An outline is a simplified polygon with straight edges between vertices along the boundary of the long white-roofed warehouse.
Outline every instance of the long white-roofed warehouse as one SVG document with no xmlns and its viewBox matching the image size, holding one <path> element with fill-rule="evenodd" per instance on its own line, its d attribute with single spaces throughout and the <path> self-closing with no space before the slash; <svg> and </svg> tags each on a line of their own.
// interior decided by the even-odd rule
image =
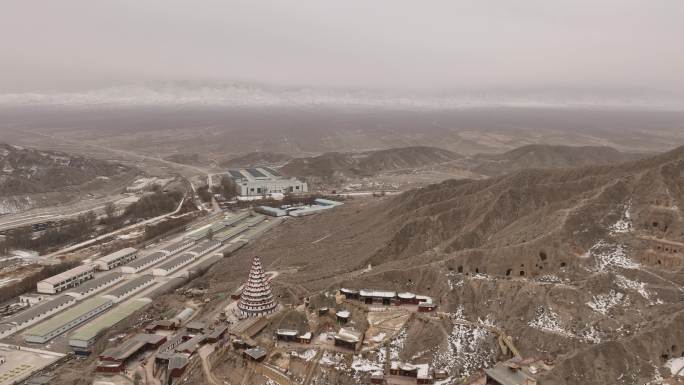
<svg viewBox="0 0 684 385">
<path fill-rule="evenodd" d="M 116 267 L 120 266 L 128 262 L 137 258 L 137 249 L 131 247 L 125 248 L 104 256 L 98 259 L 94 262 L 99 270 L 109 270 Z"/>
<path fill-rule="evenodd" d="M 195 242 L 194 240 L 184 239 L 184 240 L 174 243 L 161 249 L 160 250 L 160 251 L 165 252 L 169 255 L 171 255 L 175 254 L 192 246 Z"/>
<path fill-rule="evenodd" d="M 84 301 L 46 321 L 40 323 L 27 331 L 24 335 L 24 341 L 32 343 L 44 343 L 95 316 L 110 308 L 113 304 L 113 300 L 98 296 Z"/>
<path fill-rule="evenodd" d="M 258 196 L 276 193 L 299 193 L 308 192 L 308 187 L 306 182 L 299 181 L 298 179 L 285 177 L 276 171 L 270 168 L 258 167 L 260 168 L 254 168 L 230 170 L 228 172 L 229 177 L 234 181 L 240 196 Z"/>
<path fill-rule="evenodd" d="M 165 276 L 187 264 L 188 264 L 197 259 L 197 255 L 190 253 L 184 253 L 180 255 L 175 257 L 174 257 L 168 261 L 158 266 L 153 269 L 153 276 Z"/>
<path fill-rule="evenodd" d="M 6 336 L 36 323 L 44 319 L 57 312 L 62 310 L 76 302 L 74 297 L 67 295 L 61 295 L 50 300 L 43 302 L 32 307 L 23 312 L 2 320 L 0 324 L 0 338 Z"/>
<path fill-rule="evenodd" d="M 127 282 L 120 286 L 104 294 L 106 296 L 112 300 L 117 303 L 135 293 L 155 283 L 154 276 L 147 274 L 149 275 L 143 275 L 127 281 Z"/>
<path fill-rule="evenodd" d="M 139 258 L 128 263 L 120 268 L 122 273 L 131 274 L 136 273 L 149 267 L 157 263 L 166 258 L 169 254 L 165 252 L 161 251 L 157 251 L 150 254 L 146 256 Z"/>
<path fill-rule="evenodd" d="M 117 272 L 110 272 L 102 275 L 76 287 L 65 292 L 67 294 L 75 297 L 81 299 L 94 294 L 119 282 L 124 278 L 124 274 Z"/>
<path fill-rule="evenodd" d="M 67 289 L 75 287 L 88 280 L 93 278 L 95 268 L 94 265 L 87 264 L 85 265 L 81 265 L 51 277 L 45 279 L 37 283 L 37 291 L 40 293 L 55 294 Z"/>
<path fill-rule="evenodd" d="M 74 350 L 81 351 L 88 351 L 95 342 L 97 337 L 109 328 L 115 325 L 150 303 L 152 300 L 145 298 L 133 299 L 123 302 L 106 313 L 95 318 L 74 331 L 69 338 L 69 344 Z"/>
</svg>

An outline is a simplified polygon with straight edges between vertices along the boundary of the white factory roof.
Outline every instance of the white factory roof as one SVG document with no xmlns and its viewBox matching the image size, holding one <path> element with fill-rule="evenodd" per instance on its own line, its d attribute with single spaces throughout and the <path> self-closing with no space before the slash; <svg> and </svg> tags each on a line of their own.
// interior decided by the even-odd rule
<svg viewBox="0 0 684 385">
<path fill-rule="evenodd" d="M 416 295 L 412 293 L 408 292 L 403 292 L 405 293 L 398 293 L 398 297 L 404 299 L 409 299 L 416 298 Z"/>
<path fill-rule="evenodd" d="M 65 280 L 83 273 L 93 271 L 95 266 L 86 264 L 87 265 L 81 265 L 61 273 L 47 278 L 40 282 L 46 282 L 52 284 L 57 284 Z"/>
<path fill-rule="evenodd" d="M 117 251 L 113 253 L 103 256 L 96 261 L 110 262 L 115 261 L 120 258 L 129 254 L 137 252 L 137 249 L 130 247 L 129 247 Z"/>
<path fill-rule="evenodd" d="M 101 307 L 104 305 L 113 303 L 112 301 L 103 297 L 94 297 L 64 311 L 46 321 L 40 323 L 29 330 L 25 335 L 45 336 L 66 325 L 71 324 L 80 318 L 92 313 L 96 309 Z"/>
</svg>

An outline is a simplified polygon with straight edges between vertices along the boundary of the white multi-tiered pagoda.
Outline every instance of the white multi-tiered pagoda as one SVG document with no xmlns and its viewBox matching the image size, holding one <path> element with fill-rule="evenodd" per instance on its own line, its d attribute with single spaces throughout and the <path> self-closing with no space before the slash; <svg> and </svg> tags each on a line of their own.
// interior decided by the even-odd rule
<svg viewBox="0 0 684 385">
<path fill-rule="evenodd" d="M 254 317 L 263 316 L 272 313 L 276 310 L 277 304 L 273 296 L 270 285 L 268 282 L 259 257 L 254 257 L 248 279 L 243 288 L 238 304 L 238 308 L 243 317 Z"/>
</svg>

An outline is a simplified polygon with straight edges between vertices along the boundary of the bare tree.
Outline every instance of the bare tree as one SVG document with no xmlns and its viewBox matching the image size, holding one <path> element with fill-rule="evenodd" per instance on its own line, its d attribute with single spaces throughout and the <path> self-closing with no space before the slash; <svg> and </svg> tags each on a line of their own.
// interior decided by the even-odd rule
<svg viewBox="0 0 684 385">
<path fill-rule="evenodd" d="M 112 202 L 108 202 L 105 206 L 104 211 L 105 209 L 105 213 L 108 219 L 110 219 L 114 217 L 116 213 L 116 207 L 114 203 Z"/>
</svg>

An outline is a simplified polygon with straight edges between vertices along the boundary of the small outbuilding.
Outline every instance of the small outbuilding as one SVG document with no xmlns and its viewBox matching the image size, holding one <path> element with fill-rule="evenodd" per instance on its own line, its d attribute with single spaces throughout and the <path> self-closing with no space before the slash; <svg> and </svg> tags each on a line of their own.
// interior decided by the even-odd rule
<svg viewBox="0 0 684 385">
<path fill-rule="evenodd" d="M 391 305 L 393 299 L 397 297 L 396 292 L 392 291 L 370 290 L 364 289 L 359 291 L 359 299 L 363 302 L 367 304 L 380 303 L 384 305 Z"/>
<path fill-rule="evenodd" d="M 437 306 L 434 303 L 430 302 L 422 302 L 418 304 L 418 312 L 431 312 L 435 311 Z"/>
<path fill-rule="evenodd" d="M 346 299 L 350 299 L 357 300 L 359 299 L 359 292 L 360 291 L 352 289 L 342 288 L 341 287 L 340 292 Z"/>
<path fill-rule="evenodd" d="M 201 333 L 206 329 L 206 325 L 204 322 L 198 321 L 191 321 L 186 324 L 186 330 L 190 333 Z"/>
<path fill-rule="evenodd" d="M 298 342 L 301 343 L 307 344 L 311 343 L 312 339 L 312 334 L 311 332 L 307 332 L 298 336 Z"/>
<path fill-rule="evenodd" d="M 243 357 L 246 359 L 257 362 L 261 362 L 265 359 L 267 355 L 267 351 L 264 348 L 257 346 L 256 347 L 248 349 L 246 349 L 243 353 Z"/>
<path fill-rule="evenodd" d="M 276 336 L 277 340 L 281 341 L 292 342 L 298 342 L 298 332 L 297 330 L 287 329 L 277 329 L 275 335 L 276 333 Z"/>
<path fill-rule="evenodd" d="M 409 292 L 405 292 L 403 293 L 398 293 L 398 295 L 399 303 L 403 305 L 417 305 L 419 302 L 415 294 Z"/>
<path fill-rule="evenodd" d="M 349 349 L 354 351 L 358 349 L 362 341 L 363 334 L 351 328 L 345 328 L 343 327 L 335 334 L 334 339 L 334 345 L 338 347 Z"/>
<path fill-rule="evenodd" d="M 536 385 L 537 381 L 533 376 L 515 362 L 508 361 L 506 362 L 500 362 L 494 365 L 494 367 L 485 369 L 485 373 L 487 378 L 487 385 Z"/>
<path fill-rule="evenodd" d="M 351 315 L 349 311 L 344 309 L 336 312 L 336 319 L 339 324 L 345 324 L 349 322 Z"/>
</svg>

